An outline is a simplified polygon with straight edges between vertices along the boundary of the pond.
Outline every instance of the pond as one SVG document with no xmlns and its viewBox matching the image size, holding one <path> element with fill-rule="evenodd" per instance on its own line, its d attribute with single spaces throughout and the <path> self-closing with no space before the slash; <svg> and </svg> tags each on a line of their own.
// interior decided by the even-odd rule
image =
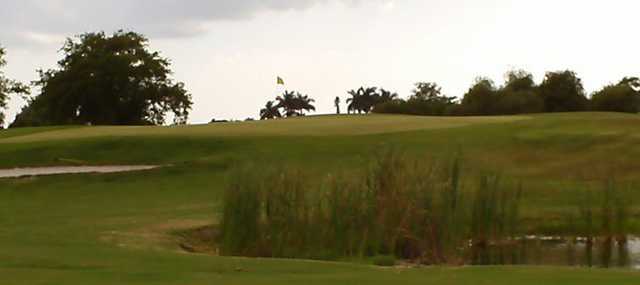
<svg viewBox="0 0 640 285">
<path fill-rule="evenodd" d="M 546 265 L 569 266 L 615 268 L 631 268 L 640 270 L 640 237 L 632 236 L 593 238 L 577 237 L 548 237 L 528 236 L 519 238 L 506 242 L 497 243 L 469 245 L 471 256 L 469 260 L 470 265 Z"/>
</svg>

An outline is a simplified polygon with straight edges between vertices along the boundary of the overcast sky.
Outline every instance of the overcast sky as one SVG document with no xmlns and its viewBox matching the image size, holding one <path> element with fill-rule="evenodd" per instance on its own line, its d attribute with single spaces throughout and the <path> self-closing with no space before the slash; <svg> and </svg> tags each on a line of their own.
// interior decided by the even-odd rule
<svg viewBox="0 0 640 285">
<path fill-rule="evenodd" d="M 582 77 L 587 90 L 591 91 L 628 75 L 640 76 L 639 40 L 637 15 L 640 10 L 640 0 L 581 1 L 577 0 L 480 0 L 134 0 L 3 0 L 0 10 L 0 44 L 7 49 L 9 63 L 5 71 L 9 77 L 24 81 L 35 80 L 37 68 L 51 68 L 60 57 L 58 51 L 66 37 L 89 31 L 131 30 L 145 34 L 151 39 L 151 49 L 160 51 L 172 60 L 175 79 L 185 82 L 195 101 L 190 121 L 194 123 L 208 122 L 212 119 L 240 119 L 255 117 L 264 103 L 277 95 L 276 76 L 284 77 L 287 89 L 297 90 L 316 98 L 318 113 L 334 113 L 333 100 L 337 95 L 346 100 L 346 91 L 362 85 L 380 86 L 397 92 L 404 97 L 408 96 L 416 81 L 433 81 L 439 83 L 448 96 L 462 96 L 476 76 L 487 76 L 501 83 L 506 70 L 517 68 L 531 71 L 539 82 L 546 70 L 573 69 Z M 24 102 L 13 99 L 9 113 L 9 120 Z"/>
</svg>

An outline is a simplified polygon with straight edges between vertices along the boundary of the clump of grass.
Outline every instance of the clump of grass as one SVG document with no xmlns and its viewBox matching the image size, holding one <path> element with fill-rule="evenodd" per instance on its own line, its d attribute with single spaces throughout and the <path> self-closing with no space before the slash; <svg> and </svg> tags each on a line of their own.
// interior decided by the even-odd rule
<svg viewBox="0 0 640 285">
<path fill-rule="evenodd" d="M 507 188 L 501 184 L 500 177 L 496 175 L 482 175 L 476 190 L 472 213 L 471 232 L 473 248 L 472 253 L 472 259 L 474 264 L 503 264 L 507 263 L 507 259 L 511 259 L 513 263 L 517 258 L 513 256 L 517 252 L 514 243 L 515 238 L 519 235 L 519 205 L 522 193 L 522 187 L 520 183 L 516 188 Z M 491 243 L 498 244 L 492 247 Z"/>
<path fill-rule="evenodd" d="M 224 194 L 223 203 L 223 218 L 221 224 L 221 231 L 222 235 L 221 248 L 223 254 L 228 255 L 241 255 L 252 256 L 258 254 L 259 238 L 261 236 L 260 225 L 261 191 L 260 179 L 252 167 L 245 166 L 234 170 L 230 175 L 229 183 Z"/>
<path fill-rule="evenodd" d="M 594 198 L 595 195 L 593 190 L 582 191 L 582 201 L 579 208 L 581 221 L 582 226 L 578 227 L 577 235 L 585 237 L 585 265 L 591 267 L 596 263 L 604 267 L 609 267 L 614 265 L 612 261 L 617 258 L 617 266 L 624 266 L 628 265 L 629 259 L 628 244 L 627 237 L 630 231 L 630 212 L 632 203 L 627 189 L 619 185 L 613 178 L 609 178 L 603 184 L 600 200 Z M 594 252 L 599 253 L 597 261 L 599 261 L 594 263 Z M 614 248 L 618 249 L 614 255 Z"/>
</svg>

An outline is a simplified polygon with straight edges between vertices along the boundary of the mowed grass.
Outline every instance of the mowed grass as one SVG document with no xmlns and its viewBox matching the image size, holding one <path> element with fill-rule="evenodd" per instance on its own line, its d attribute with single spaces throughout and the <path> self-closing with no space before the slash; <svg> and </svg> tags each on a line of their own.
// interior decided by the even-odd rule
<svg viewBox="0 0 640 285">
<path fill-rule="evenodd" d="M 466 117 L 430 117 L 387 115 L 377 115 L 375 116 L 319 116 L 306 118 L 302 117 L 282 120 L 219 123 L 206 125 L 167 127 L 111 126 L 101 127 L 80 127 L 59 130 L 45 129 L 39 133 L 32 129 L 24 131 L 19 130 L 9 130 L 7 136 L 13 133 L 19 133 L 8 139 L 3 139 L 0 143 L 15 143 L 34 142 L 46 140 L 63 140 L 114 136 L 125 137 L 151 136 L 178 137 L 188 136 L 193 137 L 280 136 L 315 136 L 380 134 L 396 132 L 449 128 L 480 124 L 509 122 L 528 119 L 526 116 Z"/>
<path fill-rule="evenodd" d="M 526 284 L 637 284 L 640 274 L 632 271 L 543 267 L 494 267 L 460 268 L 384 269 L 362 264 L 232 258 L 185 254 L 180 250 L 178 237 L 173 232 L 213 223 L 217 217 L 227 172 L 236 164 L 250 162 L 270 167 L 280 164 L 299 165 L 320 177 L 335 170 L 363 167 L 372 152 L 391 146 L 413 155 L 428 157 L 447 157 L 456 151 L 463 154 L 466 172 L 494 170 L 525 183 L 524 215 L 533 220 L 559 221 L 565 213 L 574 210 L 584 181 L 595 188 L 604 178 L 614 175 L 624 182 L 640 178 L 640 116 L 604 113 L 577 113 L 510 117 L 464 118 L 444 118 L 389 116 L 324 116 L 265 122 L 234 123 L 183 127 L 75 127 L 60 129 L 40 128 L 0 132 L 0 167 L 65 164 L 68 159 L 93 164 L 168 164 L 167 168 L 135 173 L 96 175 L 74 175 L 0 180 L 0 284 L 276 284 L 304 282 L 312 284 L 508 284 L 515 282 Z"/>
</svg>

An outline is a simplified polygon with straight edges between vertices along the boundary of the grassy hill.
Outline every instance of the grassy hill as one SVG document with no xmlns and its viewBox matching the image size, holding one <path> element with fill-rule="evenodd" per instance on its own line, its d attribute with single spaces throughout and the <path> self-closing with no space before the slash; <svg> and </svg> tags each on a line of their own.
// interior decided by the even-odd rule
<svg viewBox="0 0 640 285">
<path fill-rule="evenodd" d="M 394 147 L 408 154 L 428 158 L 446 158 L 457 152 L 463 156 L 464 172 L 495 171 L 525 184 L 524 214 L 533 225 L 540 220 L 553 224 L 576 207 L 575 201 L 585 187 L 595 187 L 611 176 L 622 182 L 640 179 L 640 116 L 606 113 L 576 113 L 502 117 L 445 118 L 398 116 L 323 116 L 263 122 L 231 123 L 178 127 L 78 127 L 19 129 L 0 132 L 0 167 L 66 165 L 71 161 L 89 165 L 114 164 L 162 164 L 168 167 L 146 172 L 96 175 L 72 175 L 0 180 L 0 284 L 277 284 L 300 281 L 321 284 L 387 284 L 393 282 L 447 284 L 507 284 L 516 281 L 527 284 L 635 284 L 640 275 L 636 272 L 543 267 L 434 268 L 422 269 L 381 269 L 366 265 L 283 260 L 246 259 L 185 254 L 179 247 L 178 231 L 214 223 L 218 215 L 226 174 L 233 165 L 250 162 L 270 167 L 280 164 L 296 165 L 320 176 L 336 170 L 363 167 L 374 152 L 386 147 Z"/>
</svg>

